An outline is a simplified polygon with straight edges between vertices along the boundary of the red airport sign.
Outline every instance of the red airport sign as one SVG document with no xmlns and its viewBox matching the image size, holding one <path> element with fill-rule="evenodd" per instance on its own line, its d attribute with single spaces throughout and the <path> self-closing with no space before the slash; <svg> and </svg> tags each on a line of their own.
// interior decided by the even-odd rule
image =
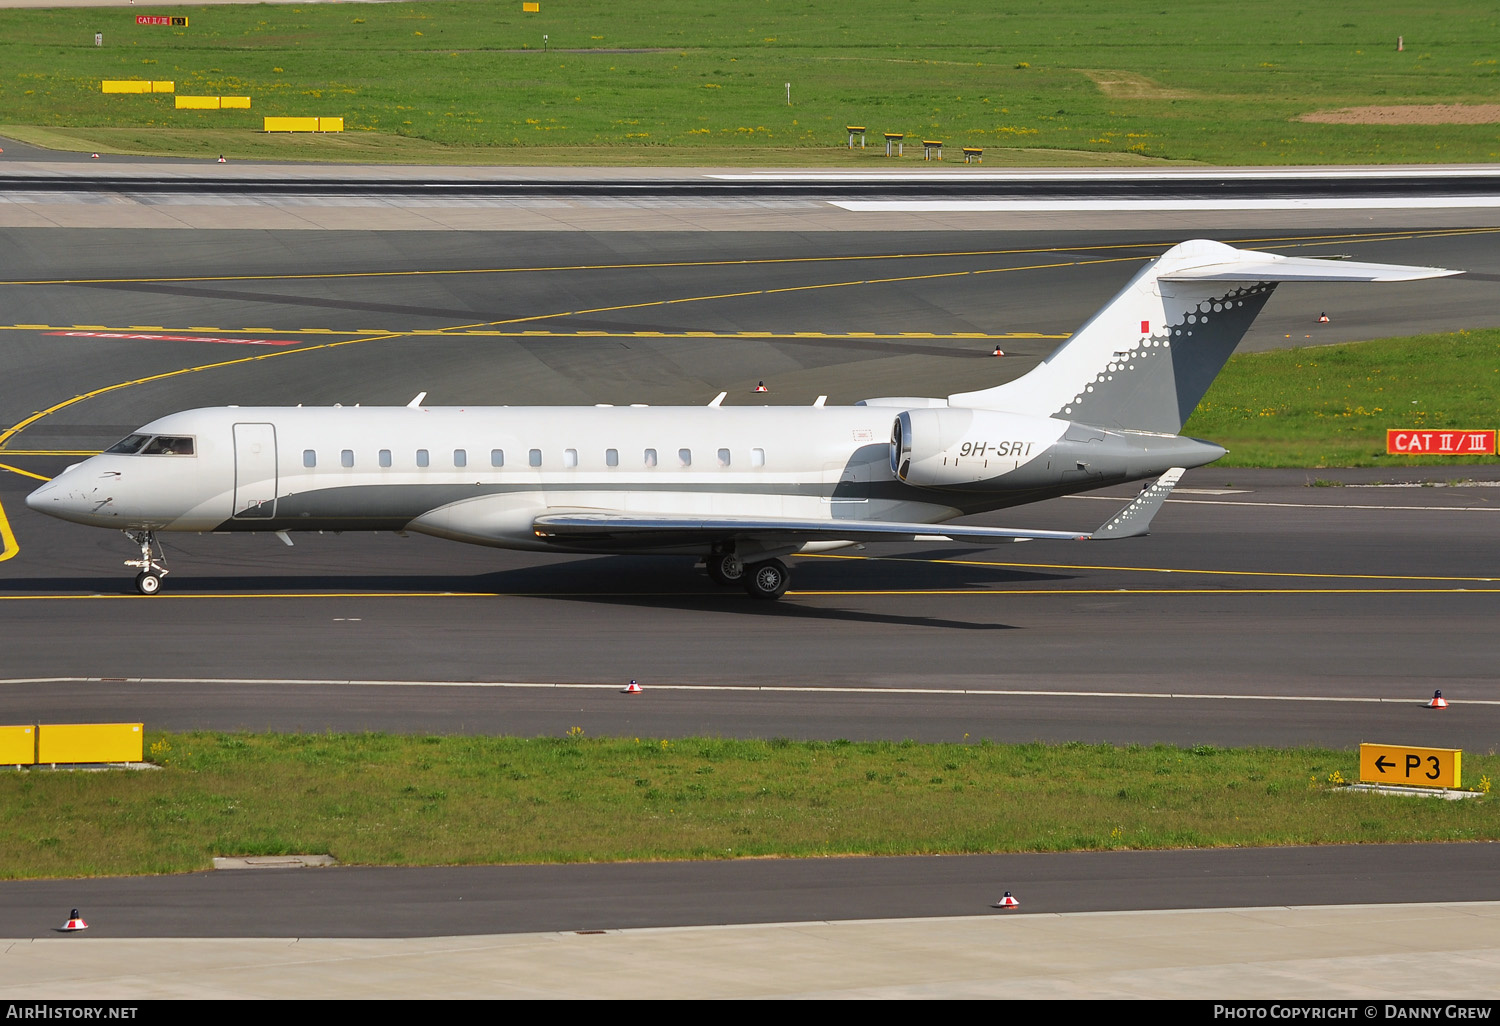
<svg viewBox="0 0 1500 1026">
<path fill-rule="evenodd" d="M 1453 430 L 1387 429 L 1387 453 L 1393 455 L 1479 455 L 1496 453 L 1496 430 Z"/>
<path fill-rule="evenodd" d="M 140 25 L 154 25 L 178 27 L 188 27 L 188 16 L 146 16 L 142 15 L 135 18 L 135 24 Z"/>
</svg>

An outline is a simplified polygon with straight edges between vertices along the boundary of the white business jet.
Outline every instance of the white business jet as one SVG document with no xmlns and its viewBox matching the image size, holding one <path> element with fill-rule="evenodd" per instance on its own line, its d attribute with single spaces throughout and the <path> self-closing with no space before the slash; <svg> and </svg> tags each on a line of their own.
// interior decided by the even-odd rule
<svg viewBox="0 0 1500 1026">
<path fill-rule="evenodd" d="M 166 572 L 156 532 L 270 532 L 355 530 L 413 532 L 488 546 L 558 552 L 687 554 L 702 558 L 714 582 L 742 585 L 753 598 L 778 599 L 790 584 L 784 557 L 879 540 L 1009 541 L 1110 539 L 1142 535 L 1184 469 L 1211 463 L 1227 450 L 1177 433 L 1280 281 L 1400 282 L 1461 273 L 1446 269 L 1287 257 L 1200 240 L 1178 245 L 1150 264 L 1046 361 L 1009 384 L 937 398 L 885 397 L 846 407 L 722 407 L 723 395 L 700 407 L 428 407 L 419 396 L 405 408 L 204 408 L 161 417 L 30 494 L 28 507 L 76 523 L 121 529 L 139 546 L 137 589 L 153 595 Z M 1124 482 L 1156 478 L 1131 504 L 1092 534 L 947 525 L 957 517 Z"/>
</svg>

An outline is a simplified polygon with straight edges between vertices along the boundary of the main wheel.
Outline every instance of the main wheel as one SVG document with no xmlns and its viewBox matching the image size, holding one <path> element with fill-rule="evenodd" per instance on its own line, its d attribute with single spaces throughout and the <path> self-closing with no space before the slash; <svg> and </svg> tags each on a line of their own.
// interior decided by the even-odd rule
<svg viewBox="0 0 1500 1026">
<path fill-rule="evenodd" d="M 772 600 L 780 598 L 787 591 L 790 581 L 789 569 L 777 558 L 749 565 L 745 570 L 743 581 L 745 589 L 753 599 Z"/>
<path fill-rule="evenodd" d="M 135 583 L 138 591 L 144 595 L 155 595 L 161 588 L 161 577 L 149 571 L 142 571 L 136 578 Z"/>
<path fill-rule="evenodd" d="M 745 573 L 745 566 L 735 554 L 710 554 L 706 559 L 706 569 L 709 577 L 717 584 L 727 586 L 738 584 L 742 581 Z"/>
</svg>

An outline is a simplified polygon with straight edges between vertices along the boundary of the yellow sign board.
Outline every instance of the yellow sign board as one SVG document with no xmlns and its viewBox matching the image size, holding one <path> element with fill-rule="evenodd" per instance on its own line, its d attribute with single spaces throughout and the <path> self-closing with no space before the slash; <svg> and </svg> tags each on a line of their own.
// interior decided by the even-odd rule
<svg viewBox="0 0 1500 1026">
<path fill-rule="evenodd" d="M 523 2 L 523 12 L 528 13 L 539 13 L 540 7 L 540 2 Z"/>
<path fill-rule="evenodd" d="M 67 763 L 141 762 L 143 756 L 142 723 L 108 723 L 104 724 L 43 724 L 37 730 L 37 763 Z"/>
<path fill-rule="evenodd" d="M 35 763 L 35 752 L 36 742 L 35 727 L 31 725 L 18 725 L 16 726 L 0 726 L 0 765 L 31 765 Z"/>
<path fill-rule="evenodd" d="M 1461 787 L 1461 750 L 1394 745 L 1360 744 L 1360 782 L 1369 783 L 1456 789 Z"/>
</svg>

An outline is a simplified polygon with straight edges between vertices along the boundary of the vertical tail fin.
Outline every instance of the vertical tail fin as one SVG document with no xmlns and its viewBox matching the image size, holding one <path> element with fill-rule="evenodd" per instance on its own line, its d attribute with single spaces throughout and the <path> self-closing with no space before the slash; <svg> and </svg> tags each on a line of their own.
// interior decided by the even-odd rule
<svg viewBox="0 0 1500 1026">
<path fill-rule="evenodd" d="M 1280 281 L 1404 281 L 1461 273 L 1438 268 L 1311 259 L 1238 249 L 1213 241 L 1195 240 L 1179 244 L 1143 269 L 1124 289 L 1039 366 L 1021 378 L 993 388 L 949 395 L 949 405 L 1057 417 L 1109 428 L 1176 433 L 1190 415 Z"/>
</svg>

